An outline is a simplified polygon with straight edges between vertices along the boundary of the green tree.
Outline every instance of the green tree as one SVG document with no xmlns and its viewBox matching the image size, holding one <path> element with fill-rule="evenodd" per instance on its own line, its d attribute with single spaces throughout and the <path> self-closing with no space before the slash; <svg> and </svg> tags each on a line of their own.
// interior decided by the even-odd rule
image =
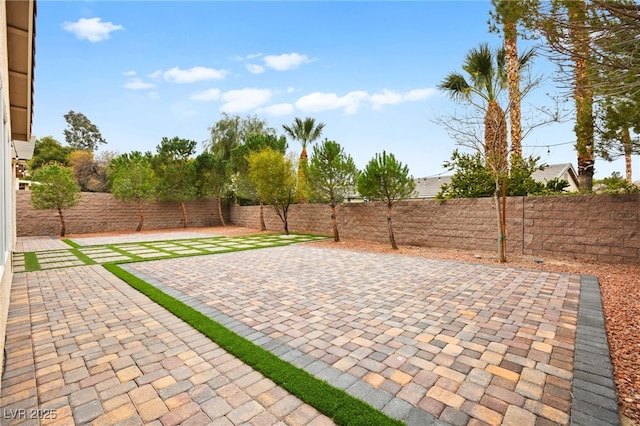
<svg viewBox="0 0 640 426">
<path fill-rule="evenodd" d="M 384 150 L 382 154 L 376 154 L 374 158 L 369 162 L 364 170 L 359 176 L 357 180 L 357 188 L 359 193 L 365 198 L 372 201 L 383 201 L 387 208 L 387 223 L 390 242 L 393 249 L 398 249 L 395 239 L 392 223 L 392 207 L 400 201 L 410 198 L 414 194 L 415 188 L 415 182 L 412 176 L 409 175 L 408 167 L 397 160 L 393 154 L 388 154 Z"/>
<path fill-rule="evenodd" d="M 628 183 L 624 177 L 618 172 L 613 172 L 610 176 L 596 181 L 594 187 L 598 188 L 596 192 L 608 194 L 631 193 L 639 192 L 640 188 L 636 185 Z"/>
<path fill-rule="evenodd" d="M 630 98 L 620 96 L 614 97 L 609 96 L 602 98 L 600 104 L 600 113 L 598 117 L 598 139 L 595 150 L 605 161 L 612 161 L 620 157 L 625 157 L 626 182 L 630 185 L 632 184 L 632 155 L 640 153 L 640 142 L 637 135 L 640 131 L 640 117 L 638 113 L 638 102 Z M 636 134 L 632 136 L 632 131 Z"/>
<path fill-rule="evenodd" d="M 193 156 L 196 150 L 197 142 L 191 140 L 175 137 L 171 139 L 163 137 L 160 144 L 156 147 L 157 153 L 153 158 L 152 163 L 152 167 L 158 179 L 158 195 L 161 200 L 165 201 L 178 202 L 181 206 L 185 228 L 188 228 L 188 218 L 185 203 L 187 201 L 193 200 L 197 194 L 195 164 L 191 157 Z"/>
<path fill-rule="evenodd" d="M 456 149 L 453 153 L 450 161 L 443 162 L 443 166 L 449 170 L 455 170 L 450 183 L 442 185 L 440 191 L 435 197 L 439 199 L 462 198 L 477 198 L 493 196 L 495 189 L 495 185 L 493 177 L 490 170 L 484 164 L 483 159 L 480 153 L 476 152 L 472 154 L 468 153 L 462 153 Z"/>
<path fill-rule="evenodd" d="M 57 209 L 61 224 L 61 229 L 60 236 L 64 237 L 66 233 L 66 226 L 63 214 L 63 210 L 73 207 L 78 205 L 81 197 L 79 187 L 75 181 L 72 169 L 53 163 L 40 168 L 33 174 L 33 180 L 37 183 L 32 186 L 31 193 L 31 202 L 34 208 L 40 210 Z"/>
<path fill-rule="evenodd" d="M 214 197 L 218 205 L 218 215 L 222 225 L 226 226 L 222 210 L 222 203 L 223 193 L 227 185 L 229 176 L 227 171 L 225 162 L 220 160 L 210 153 L 205 151 L 196 157 L 195 162 L 195 167 L 197 178 L 197 183 L 198 195 L 203 198 L 209 198 Z"/>
<path fill-rule="evenodd" d="M 266 224 L 264 218 L 264 205 L 263 201 L 258 195 L 256 184 L 249 177 L 249 164 L 248 159 L 250 154 L 254 152 L 258 152 L 268 147 L 284 155 L 288 146 L 285 136 L 277 137 L 273 134 L 265 133 L 255 133 L 246 138 L 245 143 L 237 145 L 231 152 L 231 167 L 235 172 L 235 188 L 236 196 L 243 202 L 247 201 L 259 204 L 259 219 L 261 230 L 266 232 Z"/>
<path fill-rule="evenodd" d="M 325 139 L 320 146 L 314 146 L 309 169 L 309 183 L 314 195 L 324 201 L 328 201 L 331 211 L 331 215 L 334 238 L 336 242 L 340 241 L 336 215 L 336 203 L 341 201 L 349 195 L 354 193 L 358 172 L 352 157 L 345 153 L 343 148 L 336 142 Z"/>
<path fill-rule="evenodd" d="M 115 198 L 121 201 L 126 202 L 134 201 L 138 204 L 139 222 L 135 232 L 141 231 L 143 227 L 145 216 L 144 218 L 143 202 L 148 202 L 153 200 L 155 196 L 156 184 L 156 178 L 151 167 L 150 154 L 144 155 L 136 150 L 129 154 L 123 154 L 113 159 L 109 164 L 107 168 L 108 185 L 111 192 Z"/>
<path fill-rule="evenodd" d="M 35 144 L 33 157 L 29 160 L 28 165 L 29 170 L 32 172 L 46 164 L 54 162 L 65 166 L 69 165 L 67 161 L 67 156 L 72 152 L 73 148 L 64 146 L 54 138 L 51 136 L 46 136 L 36 140 Z"/>
<path fill-rule="evenodd" d="M 84 114 L 70 110 L 64 117 L 67 123 L 67 128 L 63 132 L 67 144 L 77 150 L 82 150 L 95 151 L 100 144 L 106 144 L 106 141 L 101 134 L 97 126 L 90 121 Z"/>
<path fill-rule="evenodd" d="M 288 222 L 288 216 L 289 208 L 295 199 L 297 190 L 297 185 L 296 172 L 293 165 L 293 161 L 282 153 L 269 148 L 256 152 L 251 152 L 249 156 L 249 178 L 255 183 L 258 196 L 267 203 L 273 206 L 276 213 L 283 223 L 284 230 L 285 234 L 289 235 Z"/>
<path fill-rule="evenodd" d="M 307 187 L 306 183 L 308 175 L 308 160 L 307 147 L 316 140 L 319 139 L 326 124 L 320 122 L 316 124 L 315 119 L 308 117 L 303 120 L 296 117 L 291 126 L 283 125 L 283 128 L 290 137 L 300 142 L 302 148 L 298 164 L 298 179 L 299 191 L 303 202 L 307 200 Z"/>
</svg>

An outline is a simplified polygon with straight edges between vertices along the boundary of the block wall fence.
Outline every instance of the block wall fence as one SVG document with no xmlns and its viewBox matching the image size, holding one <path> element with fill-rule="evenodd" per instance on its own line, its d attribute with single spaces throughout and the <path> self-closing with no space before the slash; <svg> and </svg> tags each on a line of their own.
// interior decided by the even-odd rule
<svg viewBox="0 0 640 426">
<path fill-rule="evenodd" d="M 640 263 L 640 194 L 586 195 L 531 197 L 509 197 L 507 204 L 507 236 L 508 254 L 611 263 Z M 491 251 L 497 250 L 497 221 L 493 198 L 476 199 L 434 200 L 418 200 L 399 203 L 393 210 L 393 224 L 396 241 L 399 245 L 410 245 L 452 249 Z M 389 242 L 386 220 L 386 207 L 380 203 L 347 203 L 337 206 L 338 229 L 342 238 Z M 291 206 L 289 217 L 289 231 L 332 235 L 330 208 L 326 205 L 305 204 Z M 230 210 L 231 222 L 238 226 L 259 227 L 259 207 L 231 205 Z M 265 206 L 265 220 L 269 230 L 282 231 L 282 223 L 271 207 Z"/>
<path fill-rule="evenodd" d="M 135 231 L 139 221 L 138 208 L 137 203 L 124 203 L 117 200 L 109 193 L 82 193 L 82 199 L 78 206 L 63 211 L 67 234 L 78 234 L 113 231 Z M 30 191 L 18 190 L 16 197 L 16 224 L 18 236 L 60 235 L 60 222 L 57 210 L 34 210 L 30 202 Z M 184 226 L 181 207 L 179 203 L 164 202 L 143 203 L 145 219 L 143 230 L 179 228 Z M 185 203 L 189 227 L 203 227 L 220 225 L 216 200 L 199 200 Z M 228 220 L 228 210 L 224 204 L 223 216 Z"/>
<path fill-rule="evenodd" d="M 507 204 L 507 241 L 509 254 L 610 263 L 640 264 L 640 194 L 622 194 L 618 195 L 585 195 L 530 197 L 509 197 Z M 495 251 L 497 243 L 496 229 L 497 220 L 492 199 L 480 199 L 432 200 L 418 200 L 399 203 L 393 210 L 393 225 L 397 244 L 468 250 Z M 111 194 L 97 193 L 83 193 L 81 205 L 64 212 L 68 233 L 75 234 L 110 231 L 134 231 L 138 223 L 137 206 L 133 203 L 123 203 L 115 200 Z M 342 238 L 388 242 L 385 205 L 379 203 L 345 203 L 337 206 L 338 227 Z M 55 210 L 34 210 L 31 205 L 29 191 L 17 191 L 17 236 L 57 235 L 61 227 Z M 291 206 L 289 213 L 289 230 L 293 232 L 332 235 L 330 208 L 322 204 L 300 204 Z M 183 220 L 179 203 L 145 203 L 145 229 L 165 229 L 183 227 Z M 186 202 L 190 228 L 220 225 L 215 200 Z M 259 206 L 222 205 L 226 223 L 259 229 Z M 270 206 L 264 206 L 264 212 L 268 230 L 279 232 L 283 230 L 282 223 Z"/>
</svg>

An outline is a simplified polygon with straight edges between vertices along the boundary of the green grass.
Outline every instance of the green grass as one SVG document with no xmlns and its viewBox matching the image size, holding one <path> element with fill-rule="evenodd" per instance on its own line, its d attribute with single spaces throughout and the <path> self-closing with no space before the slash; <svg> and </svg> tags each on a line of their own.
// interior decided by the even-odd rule
<svg viewBox="0 0 640 426">
<path fill-rule="evenodd" d="M 69 251 L 73 254 L 86 265 L 94 265 L 98 263 L 83 253 L 78 249 L 76 248 Z"/>
<path fill-rule="evenodd" d="M 69 239 L 62 239 L 62 243 L 63 242 L 74 248 L 76 248 L 83 247 L 80 244 L 76 243 Z"/>
<path fill-rule="evenodd" d="M 30 272 L 37 271 L 41 270 L 41 267 L 37 258 L 37 256 L 35 252 L 25 252 L 24 254 L 25 266 L 25 272 Z"/>
<path fill-rule="evenodd" d="M 403 425 L 402 421 L 392 419 L 368 404 L 294 366 L 259 346 L 233 332 L 191 307 L 163 292 L 150 284 L 121 268 L 115 263 L 108 263 L 103 265 L 108 271 L 121 279 L 208 337 L 237 358 L 261 373 L 289 392 L 333 419 L 339 425 L 357 426 L 386 425 Z"/>
</svg>

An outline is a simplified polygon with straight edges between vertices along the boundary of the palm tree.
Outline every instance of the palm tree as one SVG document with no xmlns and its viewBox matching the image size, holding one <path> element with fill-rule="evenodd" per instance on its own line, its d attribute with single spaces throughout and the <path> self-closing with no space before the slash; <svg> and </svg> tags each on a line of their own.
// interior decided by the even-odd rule
<svg viewBox="0 0 640 426">
<path fill-rule="evenodd" d="M 447 92 L 454 101 L 473 101 L 474 96 L 479 97 L 486 105 L 484 121 L 484 153 L 488 166 L 497 171 L 503 171 L 506 167 L 506 159 L 508 148 L 506 120 L 506 114 L 498 103 L 498 97 L 506 85 L 505 60 L 504 49 L 498 49 L 494 54 L 486 43 L 482 43 L 478 48 L 473 48 L 467 53 L 462 67 L 469 77 L 469 81 L 461 74 L 455 71 L 449 74 L 438 87 Z"/>
<path fill-rule="evenodd" d="M 325 124 L 320 122 L 316 124 L 315 119 L 308 117 L 303 120 L 296 117 L 292 126 L 283 125 L 283 129 L 291 138 L 300 142 L 302 147 L 300 157 L 298 163 L 298 184 L 300 191 L 301 201 L 306 201 L 306 182 L 308 166 L 308 161 L 307 146 L 311 143 L 320 138 L 323 129 Z"/>
</svg>

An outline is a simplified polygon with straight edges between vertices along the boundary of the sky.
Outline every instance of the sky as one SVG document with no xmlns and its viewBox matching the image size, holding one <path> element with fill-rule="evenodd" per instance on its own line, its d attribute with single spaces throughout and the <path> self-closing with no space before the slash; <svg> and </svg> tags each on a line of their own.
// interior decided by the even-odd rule
<svg viewBox="0 0 640 426">
<path fill-rule="evenodd" d="M 268 1 L 38 1 L 36 39 L 35 98 L 33 132 L 37 137 L 52 136 L 64 144 L 65 114 L 70 110 L 83 113 L 97 126 L 108 143 L 100 149 L 124 153 L 136 150 L 153 152 L 164 136 L 197 140 L 199 153 L 209 137 L 209 128 L 219 120 L 223 112 L 243 117 L 256 115 L 279 133 L 297 117 L 310 117 L 326 125 L 321 136 L 340 143 L 361 169 L 382 150 L 395 154 L 415 178 L 451 174 L 442 166 L 456 148 L 470 153 L 470 149 L 458 146 L 441 124 L 472 113 L 471 109 L 456 103 L 436 87 L 450 71 L 460 71 L 466 52 L 484 42 L 495 48 L 502 44 L 500 36 L 488 32 L 490 1 L 304 1 L 290 2 Z M 554 79 L 557 67 L 539 55 L 534 62 L 530 73 L 543 81 L 523 101 L 524 128 L 533 127 L 523 142 L 525 155 L 539 156 L 542 164 L 572 163 L 577 170 L 572 115 L 565 121 L 538 127 L 527 123 L 549 121 L 539 108 L 554 108 L 554 99 L 567 99 L 567 93 Z M 596 178 L 603 178 L 616 171 L 624 175 L 623 159 L 611 163 L 596 159 Z M 289 139 L 289 150 L 299 153 L 300 143 Z M 571 101 L 559 105 L 570 113 Z"/>
</svg>

